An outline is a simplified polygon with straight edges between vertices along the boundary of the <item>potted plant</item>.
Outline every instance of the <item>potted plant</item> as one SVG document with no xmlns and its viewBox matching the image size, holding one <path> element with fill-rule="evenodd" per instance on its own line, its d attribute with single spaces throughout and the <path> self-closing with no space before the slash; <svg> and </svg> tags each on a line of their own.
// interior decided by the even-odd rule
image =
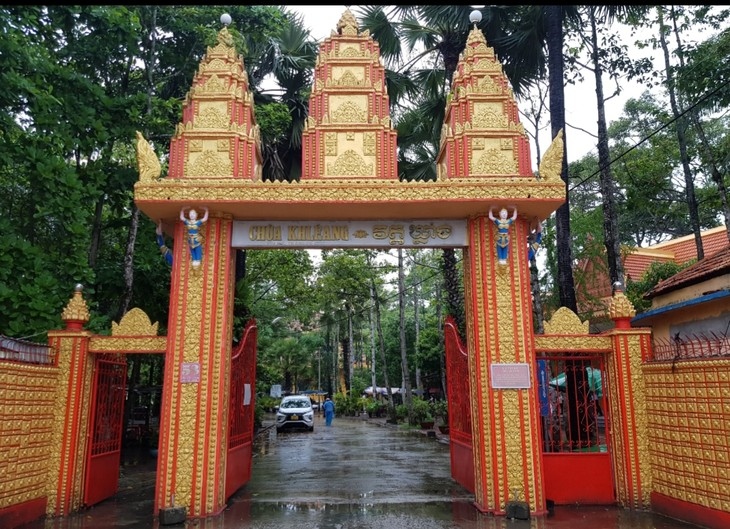
<svg viewBox="0 0 730 529">
<path fill-rule="evenodd" d="M 419 398 L 415 398 L 412 402 L 412 411 L 414 424 L 419 424 L 422 429 L 433 429 L 435 421 L 431 411 L 431 406 L 429 402 Z"/>
<path fill-rule="evenodd" d="M 438 400 L 432 403 L 433 415 L 440 421 L 439 428 L 440 432 L 446 434 L 449 432 L 448 411 L 448 404 L 446 400 Z"/>
</svg>

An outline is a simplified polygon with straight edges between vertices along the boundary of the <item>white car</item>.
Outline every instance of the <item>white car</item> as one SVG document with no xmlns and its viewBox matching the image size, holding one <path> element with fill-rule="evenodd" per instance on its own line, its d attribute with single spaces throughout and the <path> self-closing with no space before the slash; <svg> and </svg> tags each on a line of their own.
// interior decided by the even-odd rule
<svg viewBox="0 0 730 529">
<path fill-rule="evenodd" d="M 278 433 L 288 428 L 297 429 L 306 429 L 311 432 L 314 428 L 314 410 L 310 398 L 305 395 L 290 395 L 283 398 L 278 408 L 276 415 L 276 428 Z"/>
</svg>

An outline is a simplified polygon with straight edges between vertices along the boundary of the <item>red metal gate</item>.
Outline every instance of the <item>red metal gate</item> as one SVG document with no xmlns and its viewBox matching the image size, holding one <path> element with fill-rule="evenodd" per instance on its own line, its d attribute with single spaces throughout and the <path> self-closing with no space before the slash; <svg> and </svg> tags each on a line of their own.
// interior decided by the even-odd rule
<svg viewBox="0 0 730 529">
<path fill-rule="evenodd" d="M 119 478 L 126 382 L 127 363 L 123 356 L 104 355 L 95 357 L 95 364 L 93 385 L 91 417 L 87 450 L 87 459 L 84 483 L 84 504 L 89 507 L 117 493 Z"/>
<path fill-rule="evenodd" d="M 452 477 L 466 489 L 471 492 L 475 493 L 472 429 L 470 403 L 470 388 L 467 351 L 460 337 L 454 320 L 450 315 L 445 322 L 445 348 L 448 391 L 447 389 L 451 466 Z"/>
<path fill-rule="evenodd" d="M 254 429 L 255 387 L 257 344 L 257 329 L 255 321 L 251 319 L 245 328 L 242 339 L 238 347 L 232 352 L 229 411 L 229 431 L 225 491 L 226 500 L 249 480 L 251 475 L 252 457 L 252 445 Z"/>
<path fill-rule="evenodd" d="M 578 355 L 539 355 L 537 361 L 538 384 L 542 424 L 543 458 L 546 498 L 558 504 L 614 504 L 616 500 L 610 451 L 608 409 L 606 402 L 606 373 L 603 356 L 582 354 Z"/>
</svg>

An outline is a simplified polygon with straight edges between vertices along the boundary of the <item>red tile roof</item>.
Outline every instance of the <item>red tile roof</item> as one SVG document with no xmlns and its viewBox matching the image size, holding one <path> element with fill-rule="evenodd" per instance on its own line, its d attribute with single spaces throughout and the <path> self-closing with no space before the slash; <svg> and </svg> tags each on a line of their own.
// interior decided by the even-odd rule
<svg viewBox="0 0 730 529">
<path fill-rule="evenodd" d="M 654 297 L 722 275 L 730 273 L 730 245 L 725 238 L 724 248 L 705 258 L 685 269 L 659 283 L 645 295 L 646 300 Z"/>
</svg>

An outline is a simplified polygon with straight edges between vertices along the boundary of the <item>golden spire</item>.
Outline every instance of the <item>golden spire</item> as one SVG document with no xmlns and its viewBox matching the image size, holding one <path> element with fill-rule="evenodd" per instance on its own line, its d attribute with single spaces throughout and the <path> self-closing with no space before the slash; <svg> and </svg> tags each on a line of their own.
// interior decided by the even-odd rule
<svg viewBox="0 0 730 529">
<path fill-rule="evenodd" d="M 352 12 L 348 8 L 343 14 L 339 21 L 337 25 L 337 33 L 341 35 L 358 36 L 358 24 L 357 20 Z"/>
</svg>

